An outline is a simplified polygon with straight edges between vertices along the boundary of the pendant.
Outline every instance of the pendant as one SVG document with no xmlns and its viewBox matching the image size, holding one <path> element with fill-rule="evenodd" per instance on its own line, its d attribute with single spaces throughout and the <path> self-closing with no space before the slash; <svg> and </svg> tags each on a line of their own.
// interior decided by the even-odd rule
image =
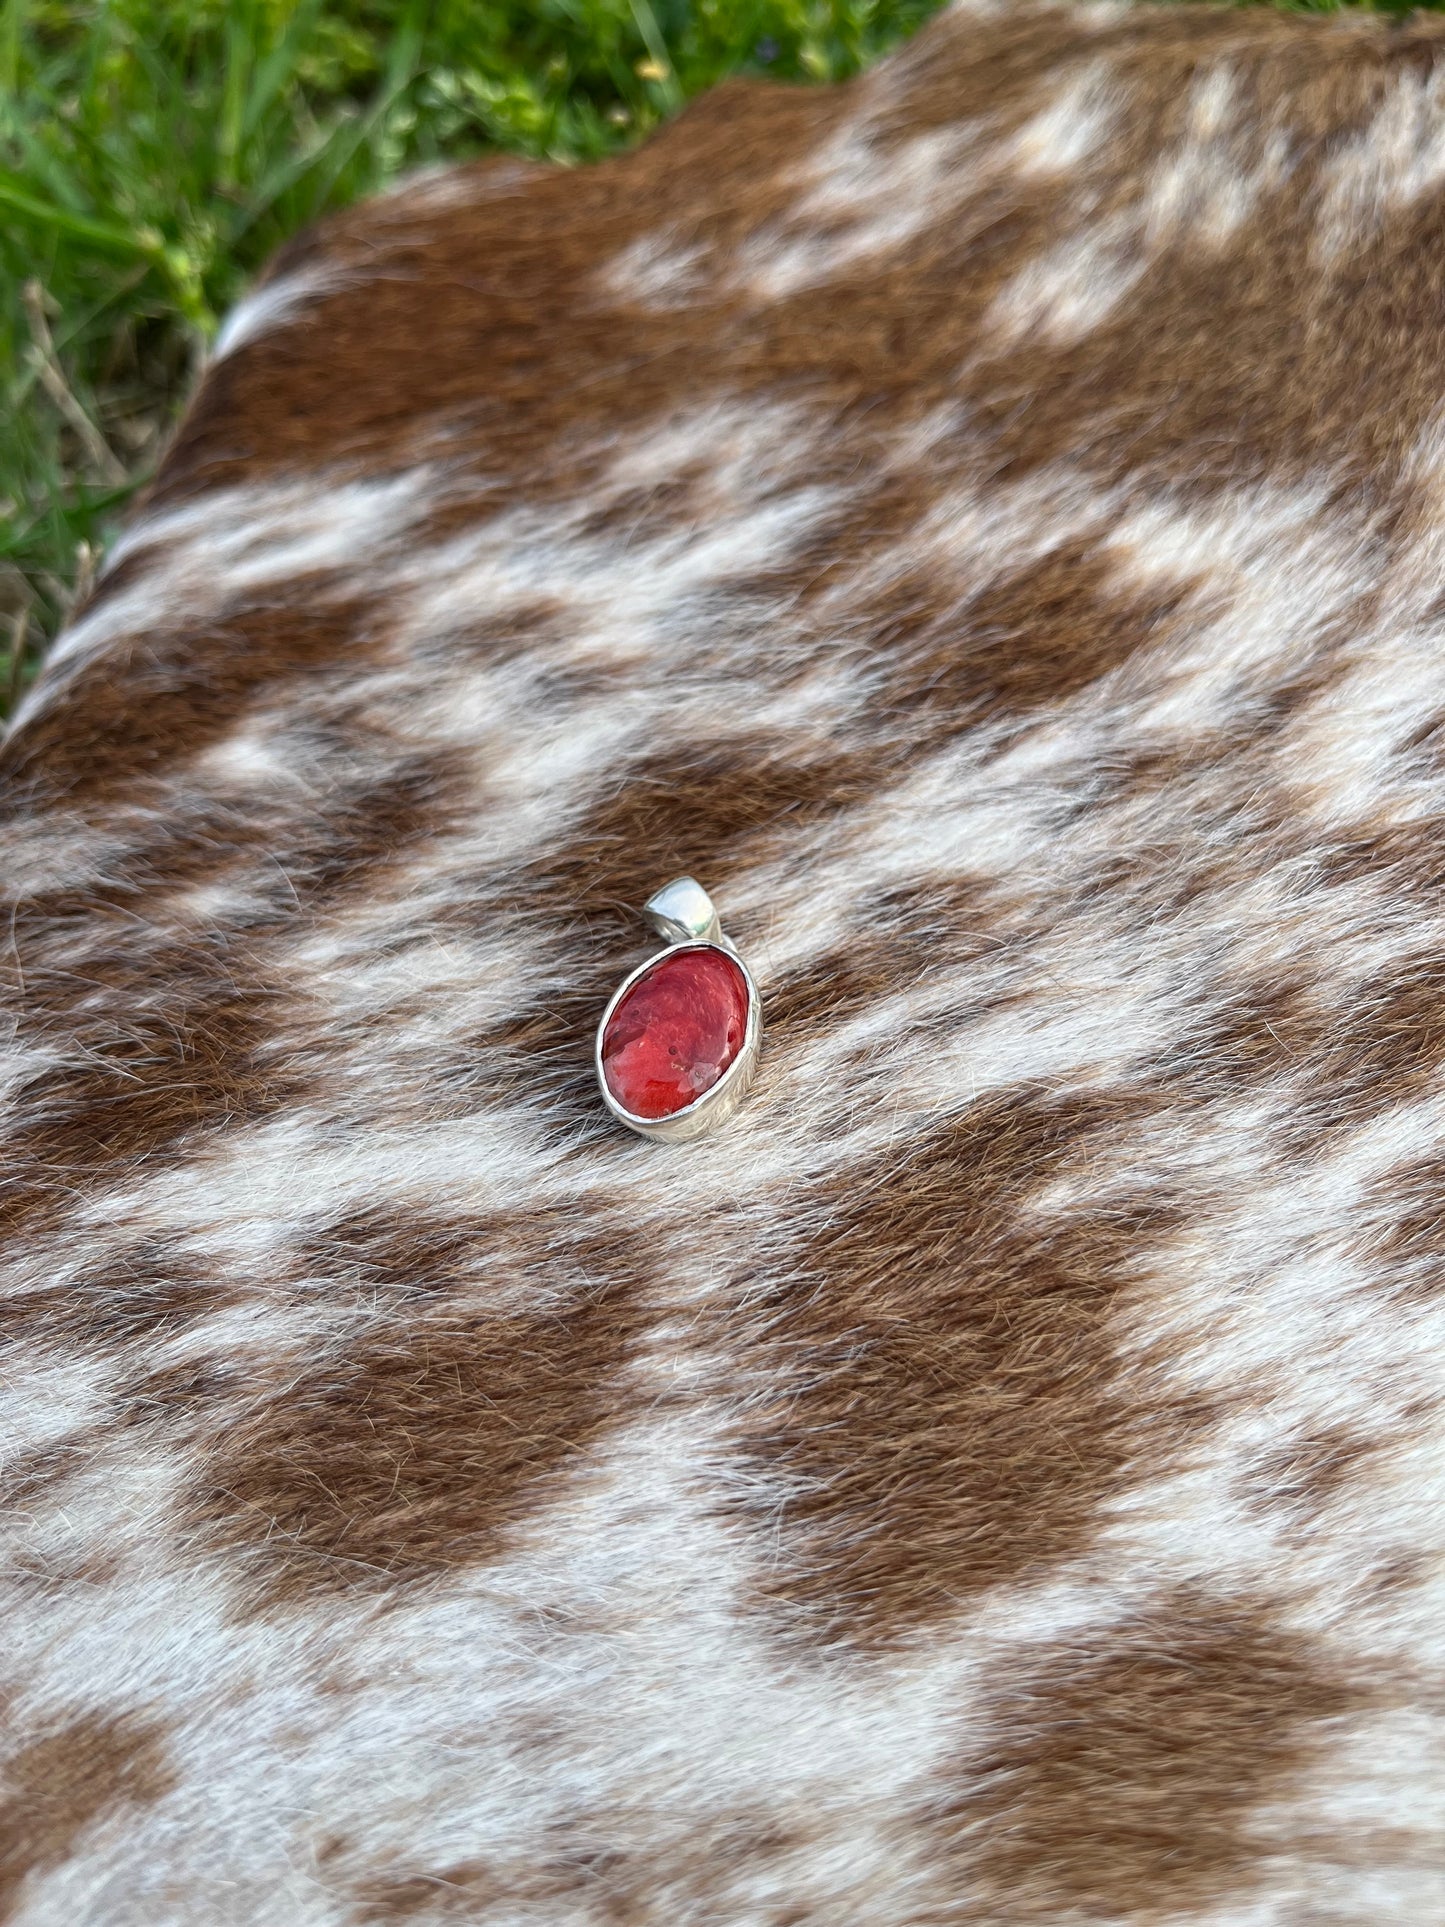
<svg viewBox="0 0 1445 1927">
<path fill-rule="evenodd" d="M 751 975 L 722 931 L 711 899 L 696 881 L 684 876 L 666 885 L 651 897 L 642 912 L 665 940 L 665 948 L 632 972 L 616 990 L 601 1018 L 596 1041 L 596 1069 L 603 1098 L 613 1115 L 638 1134 L 666 1143 L 698 1140 L 730 1117 L 752 1082 L 761 1043 L 761 1003 Z"/>
</svg>

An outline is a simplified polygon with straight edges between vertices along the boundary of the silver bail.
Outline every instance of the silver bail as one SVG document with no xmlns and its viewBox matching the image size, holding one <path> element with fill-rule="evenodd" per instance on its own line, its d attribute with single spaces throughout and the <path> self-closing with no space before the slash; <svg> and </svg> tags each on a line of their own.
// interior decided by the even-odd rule
<svg viewBox="0 0 1445 1927">
<path fill-rule="evenodd" d="M 643 913 L 662 937 L 671 943 L 696 942 L 720 943 L 721 929 L 717 912 L 707 892 L 692 877 L 680 877 L 670 882 L 654 893 L 643 907 Z"/>
</svg>

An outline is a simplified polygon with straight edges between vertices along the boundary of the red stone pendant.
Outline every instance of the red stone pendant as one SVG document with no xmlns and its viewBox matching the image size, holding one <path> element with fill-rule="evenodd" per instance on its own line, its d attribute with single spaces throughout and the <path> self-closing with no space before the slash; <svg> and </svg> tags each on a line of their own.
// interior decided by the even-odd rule
<svg viewBox="0 0 1445 1927">
<path fill-rule="evenodd" d="M 750 974 L 722 934 L 710 898 L 693 880 L 683 877 L 650 898 L 645 912 L 669 946 L 632 973 L 613 996 L 598 1028 L 597 1069 L 604 1098 L 616 1117 L 640 1134 L 668 1142 L 698 1138 L 732 1114 L 751 1080 L 761 1037 L 759 1000 Z"/>
</svg>

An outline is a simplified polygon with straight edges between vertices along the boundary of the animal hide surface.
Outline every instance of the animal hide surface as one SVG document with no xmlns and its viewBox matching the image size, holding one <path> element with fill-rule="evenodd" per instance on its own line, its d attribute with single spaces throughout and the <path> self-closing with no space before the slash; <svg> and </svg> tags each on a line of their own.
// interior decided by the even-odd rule
<svg viewBox="0 0 1445 1927">
<path fill-rule="evenodd" d="M 1141 1927 L 1422 1927 L 1445 1922 L 1445 48 L 1440 26 L 1248 11 L 988 5 L 956 8 L 860 81 L 828 91 L 726 84 L 635 153 L 577 172 L 500 160 L 420 178 L 304 237 L 234 316 L 152 495 L 24 706 L 3 759 L 3 1296 L 0 1300 L 0 1917 L 31 1927 Z M 694 1147 L 644 1143 L 607 1116 L 591 1068 L 598 1013 L 648 947 L 636 907 L 680 871 L 702 879 L 761 986 L 767 1031 L 758 1086 L 726 1130 Z"/>
</svg>

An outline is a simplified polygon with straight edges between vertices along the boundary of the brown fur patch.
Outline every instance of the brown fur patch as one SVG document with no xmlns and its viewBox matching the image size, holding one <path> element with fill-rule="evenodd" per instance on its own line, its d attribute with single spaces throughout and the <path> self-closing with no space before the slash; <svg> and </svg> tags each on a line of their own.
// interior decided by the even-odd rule
<svg viewBox="0 0 1445 1927">
<path fill-rule="evenodd" d="M 1178 583 L 1152 595 L 1132 594 L 1116 583 L 1117 562 L 1077 541 L 989 585 L 976 595 L 956 595 L 955 605 L 931 606 L 928 583 L 901 577 L 890 587 L 890 604 L 862 608 L 878 648 L 876 701 L 915 755 L 947 742 L 984 720 L 1035 714 L 1041 706 L 1062 702 L 1171 635 L 1188 592 Z M 855 545 L 846 534 L 842 544 L 845 554 Z M 872 522 L 866 509 L 859 522 Z"/>
<path fill-rule="evenodd" d="M 1332 1130 L 1355 1127 L 1373 1116 L 1423 1096 L 1433 1086 L 1445 1064 L 1445 1022 L 1441 1015 L 1445 970 L 1436 956 L 1402 958 L 1368 978 L 1331 986 L 1331 995 L 1322 996 L 1318 979 L 1301 964 L 1289 963 L 1232 991 L 1157 1068 L 1180 1075 L 1186 1084 L 1217 1093 L 1261 1083 L 1289 1083 L 1297 1094 L 1294 1116 L 1281 1125 L 1276 1145 L 1282 1158 L 1319 1146 Z"/>
<path fill-rule="evenodd" d="M 353 1211 L 321 1227 L 309 1237 L 297 1256 L 303 1267 L 344 1279 L 368 1291 L 386 1291 L 405 1296 L 438 1296 L 457 1289 L 475 1278 L 479 1259 L 484 1267 L 492 1225 L 412 1210 L 402 1212 L 381 1203 Z"/>
<path fill-rule="evenodd" d="M 812 1844 L 803 1825 L 788 1826 L 766 1812 L 711 1813 L 683 1837 L 653 1833 L 639 1842 L 627 1815 L 590 1815 L 563 1829 L 528 1864 L 492 1864 L 479 1857 L 430 1870 L 407 1868 L 365 1878 L 354 1888 L 357 1927 L 388 1927 L 395 1922 L 472 1923 L 494 1910 L 585 1908 L 588 1917 L 611 1926 L 642 1927 L 683 1918 L 720 1923 L 746 1917 L 750 1927 L 806 1927 L 819 1917 L 811 1907 L 787 1896 L 784 1862 Z M 766 1891 L 775 1883 L 785 1890 L 772 1897 Z"/>
<path fill-rule="evenodd" d="M 268 1114 L 296 1095 L 301 1066 L 265 1052 L 286 1001 L 265 944 L 302 916 L 370 885 L 447 826 L 457 809 L 455 758 L 399 756 L 372 776 L 337 781 L 315 812 L 278 826 L 261 814 L 247 823 L 192 822 L 189 842 L 176 838 L 166 817 L 155 819 L 156 849 L 142 849 L 114 867 L 132 875 L 88 896 L 31 900 L 13 911 L 8 972 L 18 995 L 34 1009 L 33 1027 L 71 1060 L 47 1067 L 17 1094 L 17 1124 L 1 1142 L 0 1225 L 37 1232 L 67 1209 L 89 1184 L 163 1154 L 178 1154 L 197 1133 L 227 1129 Z M 172 887 L 216 877 L 239 850 L 284 880 L 284 908 L 273 916 L 264 907 L 221 954 L 205 932 L 141 916 L 160 871 Z"/>
<path fill-rule="evenodd" d="M 1445 1292 L 1445 1155 L 1436 1154 L 1398 1166 L 1385 1174 L 1371 1187 L 1367 1213 L 1363 1213 L 1358 1239 L 1359 1252 L 1369 1261 L 1382 1265 L 1395 1294 L 1407 1301 L 1434 1302 Z"/>
<path fill-rule="evenodd" d="M 166 1336 L 226 1305 L 233 1295 L 228 1282 L 179 1248 L 162 1241 L 142 1241 L 117 1251 L 112 1261 L 85 1267 L 63 1287 L 17 1292 L 0 1304 L 0 1344 L 48 1338 L 70 1344 L 107 1346 L 132 1340 Z"/>
<path fill-rule="evenodd" d="M 953 875 L 897 885 L 858 905 L 846 940 L 768 986 L 766 1007 L 770 1055 L 787 1048 L 791 1042 L 838 1024 L 882 998 L 925 981 L 931 972 L 948 970 L 1003 948 L 1007 939 L 998 932 L 986 889 L 978 881 Z"/>
<path fill-rule="evenodd" d="M 646 756 L 618 772 L 617 785 L 576 823 L 564 841 L 507 882 L 514 899 L 532 890 L 541 902 L 577 916 L 607 914 L 635 929 L 636 908 L 656 886 L 657 877 L 689 872 L 722 882 L 746 861 L 749 846 L 782 832 L 795 838 L 806 828 L 874 795 L 878 770 L 874 757 L 831 753 L 812 758 L 799 756 L 793 742 L 756 736 L 733 737 Z"/>
<path fill-rule="evenodd" d="M 147 649 L 134 651 L 125 676 L 81 677 L 62 704 L 45 712 L 0 751 L 0 774 L 14 797 L 32 805 L 38 795 L 92 803 L 118 788 L 133 790 L 180 758 L 194 758 L 233 726 L 249 700 L 282 676 L 311 677 L 341 659 L 353 662 L 362 655 L 370 612 L 364 603 L 296 597 L 294 584 L 284 605 L 239 610 L 199 631 L 191 625 L 171 639 L 147 639 Z M 109 581 L 98 592 L 99 601 L 113 593 Z"/>
<path fill-rule="evenodd" d="M 1321 1094 L 1315 1113 L 1322 1125 L 1343 1118 L 1361 1118 L 1421 1096 L 1436 1083 L 1445 1060 L 1445 960 L 1432 954 L 1398 961 L 1353 988 L 1348 1009 L 1335 1014 L 1325 1029 L 1310 1078 Z"/>
<path fill-rule="evenodd" d="M 519 1898 L 513 1886 L 484 1863 L 473 1861 L 444 1866 L 433 1872 L 398 1873 L 371 1878 L 360 1884 L 353 1900 L 357 1927 L 390 1927 L 391 1922 L 477 1920 L 480 1911 L 497 1907 Z"/>
<path fill-rule="evenodd" d="M 1082 1170 L 1141 1120 L 1137 1101 L 1104 1093 L 1063 1096 L 1018 1089 L 976 1101 L 953 1125 L 891 1167 L 856 1174 L 831 1187 L 823 1234 L 801 1258 L 795 1280 L 772 1294 L 756 1341 L 783 1394 L 771 1425 L 758 1421 L 747 1447 L 793 1488 L 784 1511 L 785 1557 L 767 1585 L 771 1598 L 839 1637 L 884 1643 L 953 1613 L 963 1599 L 1046 1568 L 1088 1544 L 1100 1500 L 1118 1485 L 1131 1450 L 1166 1451 L 1169 1441 L 1137 1389 L 1127 1400 L 1116 1385 L 1109 1322 L 1116 1298 L 1176 1213 L 1173 1202 L 1141 1183 L 1057 1217 L 1035 1207 L 1048 1182 Z"/>
<path fill-rule="evenodd" d="M 6 1763 L 0 1783 L 0 1914 L 8 1918 L 28 1876 L 45 1872 L 65 1861 L 78 1837 L 96 1820 L 117 1808 L 140 1808 L 162 1799 L 175 1784 L 175 1775 L 166 1758 L 166 1733 L 161 1725 L 132 1716 L 91 1713 L 28 1740 Z"/>
<path fill-rule="evenodd" d="M 1245 1500 L 1266 1511 L 1282 1510 L 1304 1523 L 1316 1518 L 1379 1451 L 1379 1442 L 1358 1427 L 1326 1426 L 1293 1437 L 1253 1465 L 1242 1485 Z"/>
<path fill-rule="evenodd" d="M 1222 1892 L 1239 1893 L 1274 1843 L 1251 1824 L 1255 1808 L 1269 1799 L 1284 1799 L 1328 1742 L 1329 1724 L 1355 1707 L 1359 1695 L 1294 1637 L 1249 1604 L 1180 1592 L 1125 1635 L 1112 1631 L 1103 1655 L 1061 1653 L 993 1709 L 998 1736 L 967 1768 L 979 1791 L 960 1800 L 948 1817 L 967 1832 L 979 1873 L 1011 1921 L 1054 1921 L 1078 1908 L 1088 1918 L 1154 1918 L 1207 1905 Z"/>
<path fill-rule="evenodd" d="M 279 1103 L 282 1089 L 256 1064 L 255 1051 L 267 1034 L 267 986 L 238 983 L 236 975 L 203 952 L 156 939 L 144 958 L 137 948 L 129 962 L 112 953 L 107 962 L 112 986 L 133 991 L 120 1004 L 76 1025 L 75 1044 L 91 1046 L 82 1060 L 40 1073 L 18 1095 L 17 1122 L 4 1144 L 6 1170 L 0 1182 L 0 1219 L 11 1229 L 37 1229 L 72 1206 L 89 1181 L 114 1182 L 124 1169 L 178 1144 L 196 1129 L 263 1115 Z M 154 970 L 162 986 L 160 995 L 147 994 L 146 982 Z"/>
<path fill-rule="evenodd" d="M 533 1223 L 520 1272 L 501 1235 L 476 1253 L 476 1270 L 496 1285 L 525 1283 L 556 1298 L 550 1309 L 489 1312 L 459 1305 L 450 1314 L 385 1321 L 339 1357 L 310 1367 L 225 1431 L 192 1495 L 192 1513 L 219 1544 L 249 1551 L 272 1599 L 415 1581 L 496 1556 L 507 1533 L 544 1500 L 559 1471 L 630 1414 L 622 1373 L 643 1324 L 638 1294 L 648 1270 L 645 1253 L 621 1230 Z M 439 1248 L 434 1224 L 416 1248 L 418 1263 Z M 400 1223 L 391 1242 L 391 1261 L 406 1269 Z"/>
</svg>

